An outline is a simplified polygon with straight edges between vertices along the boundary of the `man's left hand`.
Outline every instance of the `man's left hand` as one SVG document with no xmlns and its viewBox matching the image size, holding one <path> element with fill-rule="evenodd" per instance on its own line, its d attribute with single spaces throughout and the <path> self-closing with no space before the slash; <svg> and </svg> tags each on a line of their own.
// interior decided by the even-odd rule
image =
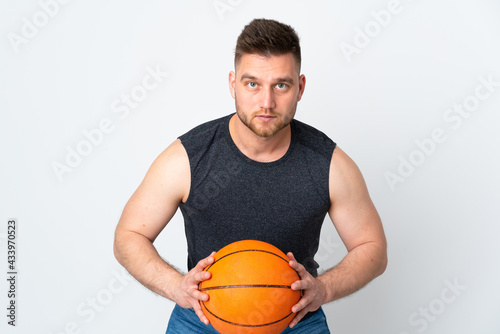
<svg viewBox="0 0 500 334">
<path fill-rule="evenodd" d="M 300 280 L 294 282 L 291 286 L 291 290 L 302 290 L 302 296 L 298 303 L 292 307 L 292 312 L 297 314 L 289 326 L 290 328 L 294 326 L 309 312 L 316 311 L 324 302 L 326 291 L 325 285 L 319 280 L 311 275 L 302 264 L 298 263 L 293 254 L 290 252 L 286 255 L 290 258 L 289 265 L 299 274 Z"/>
</svg>

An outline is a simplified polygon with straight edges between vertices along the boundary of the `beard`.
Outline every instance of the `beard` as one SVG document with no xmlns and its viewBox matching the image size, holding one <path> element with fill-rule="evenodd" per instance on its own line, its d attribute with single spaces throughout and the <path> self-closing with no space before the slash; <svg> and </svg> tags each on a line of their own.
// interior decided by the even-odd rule
<svg viewBox="0 0 500 334">
<path fill-rule="evenodd" d="M 288 114 L 284 118 L 282 115 L 278 114 L 271 110 L 266 112 L 262 111 L 257 111 L 250 113 L 250 115 L 243 113 L 236 100 L 236 112 L 239 118 L 244 125 L 259 137 L 267 138 L 271 137 L 275 135 L 285 128 L 290 124 L 294 117 L 296 109 L 296 104 L 293 108 L 292 112 Z M 271 122 L 267 123 L 263 123 L 257 120 L 255 116 L 264 114 L 275 117 Z"/>
</svg>

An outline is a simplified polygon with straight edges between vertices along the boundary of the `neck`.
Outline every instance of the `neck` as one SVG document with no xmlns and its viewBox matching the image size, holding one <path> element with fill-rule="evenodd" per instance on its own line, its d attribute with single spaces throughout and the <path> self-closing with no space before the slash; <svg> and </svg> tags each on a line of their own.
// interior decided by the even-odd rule
<svg viewBox="0 0 500 334">
<path fill-rule="evenodd" d="M 291 138 L 291 127 L 289 125 L 271 137 L 263 137 L 259 136 L 249 129 L 246 125 L 242 123 L 238 116 L 236 114 L 230 119 L 229 126 L 229 131 L 232 139 L 236 146 L 244 155 L 253 160 L 259 162 L 272 162 L 277 160 L 284 156 L 290 146 Z"/>
</svg>

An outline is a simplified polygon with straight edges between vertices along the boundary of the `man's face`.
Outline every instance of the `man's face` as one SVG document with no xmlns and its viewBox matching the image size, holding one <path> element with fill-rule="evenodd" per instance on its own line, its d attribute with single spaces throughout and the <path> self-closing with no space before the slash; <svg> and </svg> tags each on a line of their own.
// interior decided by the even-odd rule
<svg viewBox="0 0 500 334">
<path fill-rule="evenodd" d="M 289 125 L 295 114 L 297 104 L 303 93 L 305 85 L 305 75 L 299 75 L 298 68 L 292 53 L 284 55 L 265 57 L 260 55 L 248 54 L 243 55 L 236 67 L 236 72 L 230 72 L 229 81 L 231 94 L 235 100 L 237 114 L 242 123 L 260 137 L 271 137 Z"/>
</svg>

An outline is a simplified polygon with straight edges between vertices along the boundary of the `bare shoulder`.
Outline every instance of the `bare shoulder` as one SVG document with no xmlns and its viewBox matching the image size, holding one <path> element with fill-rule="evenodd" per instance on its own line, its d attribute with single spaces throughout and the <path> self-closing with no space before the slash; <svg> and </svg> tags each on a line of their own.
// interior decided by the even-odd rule
<svg viewBox="0 0 500 334">
<path fill-rule="evenodd" d="M 180 140 L 178 138 L 162 152 L 155 160 L 148 171 L 141 185 L 148 187 L 160 187 L 166 192 L 180 200 L 184 200 L 187 199 L 190 183 L 190 169 L 188 156 L 186 151 Z"/>
<path fill-rule="evenodd" d="M 176 140 L 157 157 L 149 169 L 140 185 L 126 204 L 118 225 L 117 231 L 129 231 L 141 234 L 153 241 L 173 216 L 177 210 L 180 203 L 186 200 L 189 193 L 190 183 L 190 173 L 189 160 L 186 152 L 180 140 Z"/>
<path fill-rule="evenodd" d="M 356 164 L 344 151 L 337 147 L 333 152 L 330 171 L 330 195 L 331 203 L 329 214 L 337 230 L 348 250 L 350 250 L 366 242 L 371 242 L 375 240 L 382 245 L 386 243 L 380 218 L 368 192 L 365 181 L 360 170 Z"/>
<path fill-rule="evenodd" d="M 357 195 L 360 196 L 367 195 L 366 185 L 364 179 L 360 170 L 356 164 L 341 148 L 337 146 L 332 156 L 330 170 L 330 196 L 338 197 L 353 196 Z"/>
</svg>

